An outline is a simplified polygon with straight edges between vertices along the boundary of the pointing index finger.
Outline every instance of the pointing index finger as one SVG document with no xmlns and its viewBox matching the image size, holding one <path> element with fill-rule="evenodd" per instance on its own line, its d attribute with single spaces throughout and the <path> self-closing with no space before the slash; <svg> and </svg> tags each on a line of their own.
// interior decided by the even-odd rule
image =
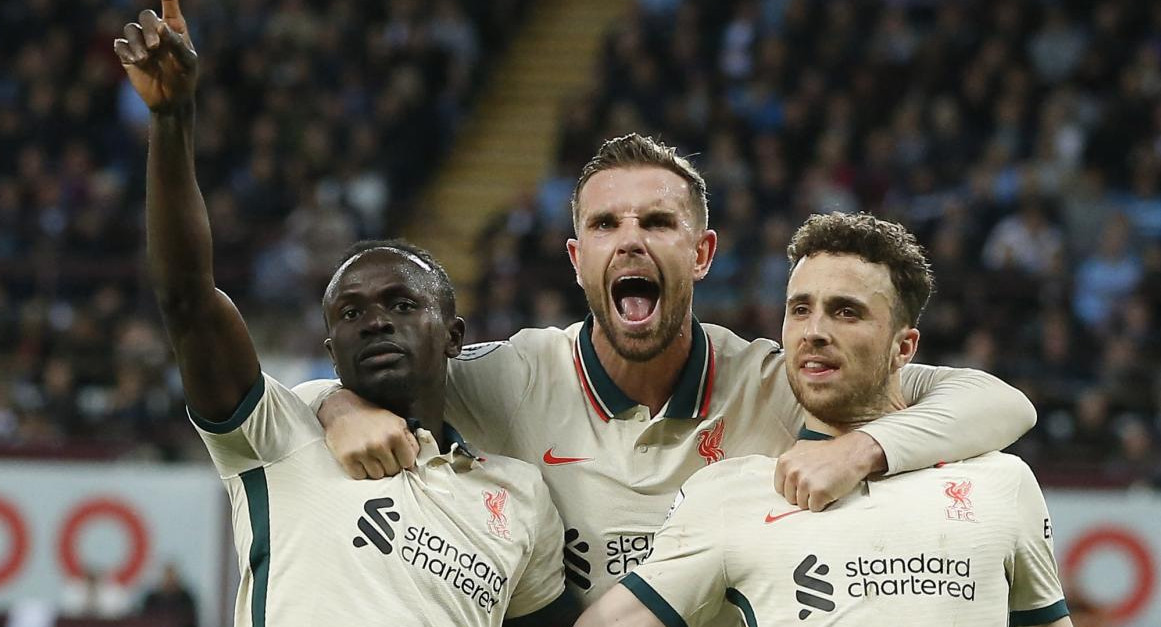
<svg viewBox="0 0 1161 627">
<path fill-rule="evenodd" d="M 166 20 L 173 19 L 180 19 L 183 17 L 180 9 L 179 0 L 162 0 L 162 18 Z"/>
</svg>

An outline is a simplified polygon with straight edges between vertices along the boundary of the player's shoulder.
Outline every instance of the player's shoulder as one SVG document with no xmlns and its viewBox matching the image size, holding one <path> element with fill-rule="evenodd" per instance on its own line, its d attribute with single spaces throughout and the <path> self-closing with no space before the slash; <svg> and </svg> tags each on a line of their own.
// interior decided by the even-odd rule
<svg viewBox="0 0 1161 627">
<path fill-rule="evenodd" d="M 772 473 L 777 464 L 777 458 L 761 455 L 748 455 L 739 457 L 729 458 L 709 465 L 695 472 L 686 482 L 687 487 L 695 489 L 707 485 L 719 491 L 724 482 L 762 482 L 762 485 L 772 485 Z"/>
<path fill-rule="evenodd" d="M 518 357 L 531 360 L 557 352 L 569 352 L 582 323 L 576 323 L 564 329 L 553 327 L 522 329 L 506 340 L 482 342 L 465 346 L 454 360 L 460 363 Z"/>
<path fill-rule="evenodd" d="M 769 367 L 779 365 L 783 356 L 782 348 L 778 342 L 767 338 L 760 338 L 749 340 L 742 338 L 729 329 L 718 325 L 710 324 L 702 325 L 712 344 L 718 368 L 723 372 L 736 373 L 757 370 L 765 371 Z"/>
<path fill-rule="evenodd" d="M 993 451 L 951 464 L 942 465 L 943 470 L 960 469 L 968 476 L 991 477 L 1000 484 L 1017 485 L 1026 481 L 1037 482 L 1034 474 L 1029 465 L 1020 457 L 1012 454 Z"/>
</svg>

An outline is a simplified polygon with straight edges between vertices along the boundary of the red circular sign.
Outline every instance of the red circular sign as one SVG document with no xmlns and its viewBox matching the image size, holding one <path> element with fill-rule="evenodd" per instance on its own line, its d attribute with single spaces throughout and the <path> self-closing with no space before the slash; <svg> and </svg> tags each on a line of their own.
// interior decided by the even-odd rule
<svg viewBox="0 0 1161 627">
<path fill-rule="evenodd" d="M 59 545 L 59 557 L 66 573 L 71 577 L 80 578 L 84 576 L 84 571 L 77 554 L 77 538 L 81 530 L 94 519 L 105 518 L 111 519 L 123 527 L 128 534 L 131 544 L 131 549 L 127 558 L 114 574 L 115 580 L 122 585 L 127 585 L 134 581 L 140 573 L 145 563 L 149 548 L 149 539 L 142 519 L 131 507 L 121 502 L 109 499 L 94 499 L 83 503 L 71 512 L 65 522 Z"/>
<path fill-rule="evenodd" d="M 1125 555 L 1133 565 L 1135 573 L 1135 585 L 1132 591 L 1121 600 L 1111 604 L 1108 609 L 1110 618 L 1119 622 L 1136 616 L 1146 605 L 1154 588 L 1156 579 L 1156 569 L 1149 551 L 1143 540 L 1131 531 L 1118 527 L 1104 526 L 1091 529 L 1080 535 L 1068 550 L 1064 560 L 1064 573 L 1066 578 L 1071 579 L 1094 551 L 1103 550 L 1119 552 Z"/>
<path fill-rule="evenodd" d="M 18 510 L 7 501 L 0 499 L 0 521 L 7 528 L 10 535 L 10 543 L 9 555 L 0 562 L 0 587 L 20 571 L 27 556 L 29 543 L 27 528 Z"/>
</svg>

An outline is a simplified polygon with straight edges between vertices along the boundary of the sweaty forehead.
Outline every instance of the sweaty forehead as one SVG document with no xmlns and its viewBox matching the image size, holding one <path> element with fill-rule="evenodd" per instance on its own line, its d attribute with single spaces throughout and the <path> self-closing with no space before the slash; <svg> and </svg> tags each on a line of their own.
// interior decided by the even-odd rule
<svg viewBox="0 0 1161 627">
<path fill-rule="evenodd" d="M 581 212 L 639 210 L 656 207 L 674 209 L 688 206 L 690 191 L 688 182 L 677 174 L 664 168 L 649 166 L 607 169 L 594 175 L 585 183 L 578 196 L 578 204 Z"/>
<path fill-rule="evenodd" d="M 395 248 L 381 247 L 361 252 L 351 257 L 336 270 L 326 290 L 327 300 L 331 302 L 342 288 L 353 287 L 370 282 L 400 281 L 417 288 L 426 288 L 435 278 L 433 268 L 415 255 L 407 251 Z"/>
</svg>

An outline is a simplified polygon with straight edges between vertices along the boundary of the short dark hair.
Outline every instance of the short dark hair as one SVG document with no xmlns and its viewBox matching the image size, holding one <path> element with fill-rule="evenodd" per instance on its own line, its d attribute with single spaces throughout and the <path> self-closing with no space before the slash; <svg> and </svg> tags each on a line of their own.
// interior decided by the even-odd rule
<svg viewBox="0 0 1161 627">
<path fill-rule="evenodd" d="M 400 238 L 394 238 L 385 240 L 361 240 L 351 245 L 343 254 L 339 261 L 335 264 L 330 284 L 333 284 L 337 274 L 349 260 L 365 252 L 376 249 L 392 249 L 415 257 L 431 268 L 431 272 L 437 280 L 437 295 L 441 311 L 447 320 L 456 317 L 456 297 L 454 287 L 445 269 L 432 255 L 429 251 Z M 323 297 L 324 305 L 329 292 L 329 287 Z"/>
<path fill-rule="evenodd" d="M 916 326 L 934 288 L 934 280 L 930 265 L 915 236 L 899 224 L 877 218 L 867 213 L 847 214 L 836 213 L 812 215 L 794 234 L 787 249 L 791 270 L 804 258 L 823 253 L 856 255 L 868 262 L 887 265 L 897 296 L 894 314 L 897 325 Z"/>
<path fill-rule="evenodd" d="M 570 203 L 575 231 L 579 233 L 579 212 L 578 201 L 581 190 L 591 177 L 603 171 L 620 168 L 643 167 L 651 166 L 666 169 L 683 178 L 689 185 L 693 216 L 696 225 L 703 229 L 708 225 L 707 185 L 704 179 L 688 159 L 677 155 L 676 148 L 668 146 L 654 138 L 633 133 L 605 141 L 596 154 L 584 167 L 572 194 Z"/>
</svg>

